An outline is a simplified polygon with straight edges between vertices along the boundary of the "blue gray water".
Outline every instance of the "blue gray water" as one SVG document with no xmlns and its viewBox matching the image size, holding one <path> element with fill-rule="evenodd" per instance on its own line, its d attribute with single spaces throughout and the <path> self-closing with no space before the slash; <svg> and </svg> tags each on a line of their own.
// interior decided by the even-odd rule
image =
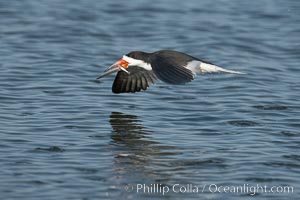
<svg viewBox="0 0 300 200">
<path fill-rule="evenodd" d="M 163 196 L 168 199 L 238 199 L 242 198 L 257 199 L 298 199 L 300 194 L 300 70 L 299 66 L 300 60 L 300 2 L 291 0 L 241 1 L 236 0 L 196 1 L 154 1 L 30 0 L 2 1 L 0 5 L 0 187 L 1 199 L 20 199 L 25 200 L 56 199 L 134 199 L 138 198 L 158 199 L 163 197 L 161 193 L 153 194 L 136 190 L 137 184 L 161 184 L 159 188 L 191 184 L 205 191 L 179 193 L 169 192 Z M 110 92 L 114 75 L 100 81 L 94 80 L 105 68 L 130 51 L 139 50 L 150 52 L 161 49 L 170 49 L 184 52 L 230 69 L 244 72 L 248 75 L 215 74 L 199 76 L 192 82 L 185 85 L 175 86 L 159 83 L 142 93 L 117 95 Z M 285 193 L 258 192 L 254 197 L 247 193 L 222 193 L 210 191 L 207 187 L 214 184 L 218 186 L 293 186 L 293 192 Z"/>
</svg>

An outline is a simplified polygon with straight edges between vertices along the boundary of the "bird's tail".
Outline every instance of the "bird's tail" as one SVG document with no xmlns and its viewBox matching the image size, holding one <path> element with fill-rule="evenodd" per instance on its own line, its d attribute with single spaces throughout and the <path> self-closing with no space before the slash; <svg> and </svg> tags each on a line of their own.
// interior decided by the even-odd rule
<svg viewBox="0 0 300 200">
<path fill-rule="evenodd" d="M 201 73 L 207 73 L 222 72 L 236 74 L 244 74 L 246 73 L 230 70 L 229 70 L 219 67 L 215 65 L 202 62 L 200 65 L 200 69 Z"/>
</svg>

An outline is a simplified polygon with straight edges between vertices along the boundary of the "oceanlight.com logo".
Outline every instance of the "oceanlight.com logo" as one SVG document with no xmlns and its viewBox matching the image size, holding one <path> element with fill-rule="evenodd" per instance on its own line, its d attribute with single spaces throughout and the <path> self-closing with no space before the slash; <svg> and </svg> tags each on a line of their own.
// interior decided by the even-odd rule
<svg viewBox="0 0 300 200">
<path fill-rule="evenodd" d="M 241 194 L 245 194 L 253 196 L 259 193 L 283 193 L 290 194 L 294 192 L 294 186 L 270 186 L 258 184 L 254 185 L 247 184 L 237 185 L 229 185 L 207 184 L 200 185 L 190 184 L 181 184 L 167 185 L 158 183 L 156 184 L 127 184 L 124 188 L 127 192 L 131 192 L 147 194 L 158 194 L 165 195 L 168 193 L 224 193 Z"/>
</svg>

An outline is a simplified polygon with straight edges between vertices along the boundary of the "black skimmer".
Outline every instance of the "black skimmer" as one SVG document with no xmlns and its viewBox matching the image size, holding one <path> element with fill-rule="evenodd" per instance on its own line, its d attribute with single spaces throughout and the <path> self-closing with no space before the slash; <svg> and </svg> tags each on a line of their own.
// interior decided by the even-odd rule
<svg viewBox="0 0 300 200">
<path fill-rule="evenodd" d="M 192 81 L 197 74 L 217 72 L 221 72 L 237 74 L 245 74 L 240 72 L 224 69 L 213 64 L 180 52 L 169 50 L 162 50 L 151 53 L 148 53 L 140 51 L 134 51 L 125 55 L 115 63 L 106 69 L 104 73 L 96 78 L 99 79 L 110 74 L 118 71 L 112 86 L 112 92 L 117 93 L 132 93 L 147 89 L 151 84 L 155 83 L 158 79 L 170 84 L 183 84 Z"/>
</svg>

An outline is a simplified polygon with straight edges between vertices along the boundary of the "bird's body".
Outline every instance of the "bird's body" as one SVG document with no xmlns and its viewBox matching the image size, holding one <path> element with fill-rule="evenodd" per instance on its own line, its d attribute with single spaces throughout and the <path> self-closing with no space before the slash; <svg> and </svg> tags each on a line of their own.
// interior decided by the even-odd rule
<svg viewBox="0 0 300 200">
<path fill-rule="evenodd" d="M 131 52 L 125 55 L 118 61 L 110 67 L 101 75 L 97 78 L 103 77 L 111 73 L 118 71 L 111 90 L 115 93 L 136 92 L 147 89 L 151 84 L 155 83 L 158 79 L 170 84 L 184 84 L 193 80 L 197 74 L 217 72 L 223 72 L 241 74 L 240 72 L 224 69 L 213 64 L 180 52 L 169 50 L 163 50 L 150 53 L 135 51 Z"/>
</svg>

